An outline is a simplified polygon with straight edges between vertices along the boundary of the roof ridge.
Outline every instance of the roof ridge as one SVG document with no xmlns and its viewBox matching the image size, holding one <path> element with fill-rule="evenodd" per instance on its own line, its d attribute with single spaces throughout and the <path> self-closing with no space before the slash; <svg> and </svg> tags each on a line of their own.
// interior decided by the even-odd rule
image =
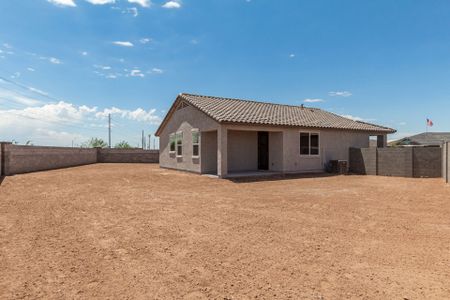
<svg viewBox="0 0 450 300">
<path fill-rule="evenodd" d="M 185 93 L 181 93 L 178 95 L 183 96 L 189 96 L 207 98 L 212 98 L 226 100 L 249 102 L 262 104 L 266 104 L 279 106 L 283 106 L 301 108 L 301 105 L 285 104 L 276 103 L 272 102 L 260 101 L 252 99 L 246 99 L 236 98 L 224 97 L 214 96 L 204 95 Z M 304 106 L 303 105 L 304 109 L 310 109 L 322 111 L 322 109 L 314 107 Z"/>
</svg>

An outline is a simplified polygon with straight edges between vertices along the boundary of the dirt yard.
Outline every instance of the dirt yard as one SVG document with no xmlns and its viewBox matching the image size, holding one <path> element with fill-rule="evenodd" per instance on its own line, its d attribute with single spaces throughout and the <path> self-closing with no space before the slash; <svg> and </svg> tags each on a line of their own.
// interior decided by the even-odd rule
<svg viewBox="0 0 450 300">
<path fill-rule="evenodd" d="M 154 165 L 115 165 L 102 164 L 9 177 L 0 185 L 0 298 L 42 298 L 189 299 L 450 299 L 450 188 L 437 179 L 406 179 L 356 176 L 310 177 L 253 182 L 234 182 L 161 169 Z"/>
</svg>

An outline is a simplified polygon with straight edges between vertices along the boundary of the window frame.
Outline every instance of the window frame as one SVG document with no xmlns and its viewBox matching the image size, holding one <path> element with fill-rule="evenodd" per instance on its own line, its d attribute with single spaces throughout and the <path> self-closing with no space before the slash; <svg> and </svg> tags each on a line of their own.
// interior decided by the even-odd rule
<svg viewBox="0 0 450 300">
<path fill-rule="evenodd" d="M 200 151 L 201 135 L 199 129 L 195 128 L 191 130 L 192 152 L 192 158 L 199 158 L 200 156 Z M 198 154 L 196 155 L 194 155 L 194 146 L 197 146 L 198 148 Z M 194 133 L 197 133 L 197 143 L 194 143 Z"/>
<path fill-rule="evenodd" d="M 175 137 L 176 143 L 176 156 L 179 157 L 183 157 L 183 133 L 182 131 L 178 131 L 177 133 L 176 131 L 176 139 Z M 179 149 L 181 149 L 181 154 L 179 154 Z"/>
<path fill-rule="evenodd" d="M 321 146 L 321 137 L 320 132 L 314 131 L 300 131 L 299 134 L 299 153 L 301 157 L 312 157 L 312 158 L 321 156 L 321 150 L 320 152 Z M 308 154 L 302 154 L 301 151 L 301 136 L 302 132 L 304 134 L 308 134 L 309 145 L 308 150 Z M 318 154 L 311 154 L 312 147 L 311 140 L 311 136 L 313 135 L 317 135 L 318 139 L 317 151 L 318 149 Z"/>
<path fill-rule="evenodd" d="M 169 136 L 169 153 L 172 154 L 176 153 L 177 148 L 176 133 L 171 133 Z M 172 142 L 173 140 L 174 146 L 174 150 L 171 149 Z"/>
</svg>

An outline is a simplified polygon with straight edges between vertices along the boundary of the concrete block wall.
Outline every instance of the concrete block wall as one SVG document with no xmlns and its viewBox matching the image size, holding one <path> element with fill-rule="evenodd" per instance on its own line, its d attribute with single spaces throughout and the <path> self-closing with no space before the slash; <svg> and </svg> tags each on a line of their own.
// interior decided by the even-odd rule
<svg viewBox="0 0 450 300">
<path fill-rule="evenodd" d="M 437 178 L 443 176 L 441 167 L 443 159 L 442 152 L 442 148 L 438 147 L 429 147 L 425 148 L 414 148 L 413 157 L 413 171 L 414 177 L 420 178 L 421 177 Z"/>
<path fill-rule="evenodd" d="M 3 162 L 4 158 L 2 153 L 3 153 L 4 144 L 6 143 L 0 143 L 0 177 L 2 177 L 4 173 L 3 168 L 4 163 Z"/>
<path fill-rule="evenodd" d="M 77 166 L 99 163 L 158 163 L 159 159 L 159 150 L 126 149 L 74 148 L 58 147 L 24 146 L 13 145 L 10 143 L 0 143 L 0 176 L 8 176 L 18 174 Z"/>
<path fill-rule="evenodd" d="M 443 177 L 446 183 L 450 183 L 450 143 L 448 142 L 446 143 L 444 143 L 442 155 L 443 156 L 442 165 L 442 169 Z"/>
<path fill-rule="evenodd" d="M 350 151 L 349 166 L 350 172 L 357 174 L 405 177 L 423 177 L 438 178 L 443 176 L 443 160 L 442 149 L 437 147 L 428 147 L 424 148 L 414 147 L 409 148 L 361 148 L 363 149 L 351 148 Z"/>
<path fill-rule="evenodd" d="M 352 173 L 366 175 L 377 175 L 377 155 L 376 148 L 350 148 L 349 161 L 349 171 Z"/>
<path fill-rule="evenodd" d="M 97 163 L 97 149 L 91 149 L 70 148 L 56 147 L 20 146 L 9 144 L 5 144 L 2 152 L 3 162 L 3 175 L 6 176 L 17 174 L 62 168 Z"/>
<path fill-rule="evenodd" d="M 378 171 L 377 175 L 385 176 L 408 177 L 413 177 L 413 148 L 377 148 L 377 153 Z"/>
<path fill-rule="evenodd" d="M 98 149 L 98 155 L 97 162 L 102 163 L 159 163 L 159 150 L 126 149 L 110 149 L 104 148 L 106 149 Z"/>
</svg>

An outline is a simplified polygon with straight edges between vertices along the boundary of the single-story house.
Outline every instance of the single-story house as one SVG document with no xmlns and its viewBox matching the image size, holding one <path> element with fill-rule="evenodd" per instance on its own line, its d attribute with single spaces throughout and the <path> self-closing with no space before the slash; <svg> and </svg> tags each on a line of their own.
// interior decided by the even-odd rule
<svg viewBox="0 0 450 300">
<path fill-rule="evenodd" d="M 390 146 L 442 146 L 446 142 L 450 142 L 450 132 L 426 132 L 415 135 L 403 138 L 389 143 Z"/>
<path fill-rule="evenodd" d="M 365 148 L 369 147 L 369 138 L 377 135 L 378 147 L 387 146 L 387 135 L 397 131 L 393 129 L 350 119 L 316 108 L 268 103 L 246 100 L 187 94 L 179 94 L 155 134 L 160 137 L 160 167 L 182 170 L 203 174 L 213 174 L 223 178 L 233 176 L 245 172 L 267 171 L 284 173 L 305 172 L 322 172 L 329 160 L 349 160 L 349 147 Z"/>
</svg>

